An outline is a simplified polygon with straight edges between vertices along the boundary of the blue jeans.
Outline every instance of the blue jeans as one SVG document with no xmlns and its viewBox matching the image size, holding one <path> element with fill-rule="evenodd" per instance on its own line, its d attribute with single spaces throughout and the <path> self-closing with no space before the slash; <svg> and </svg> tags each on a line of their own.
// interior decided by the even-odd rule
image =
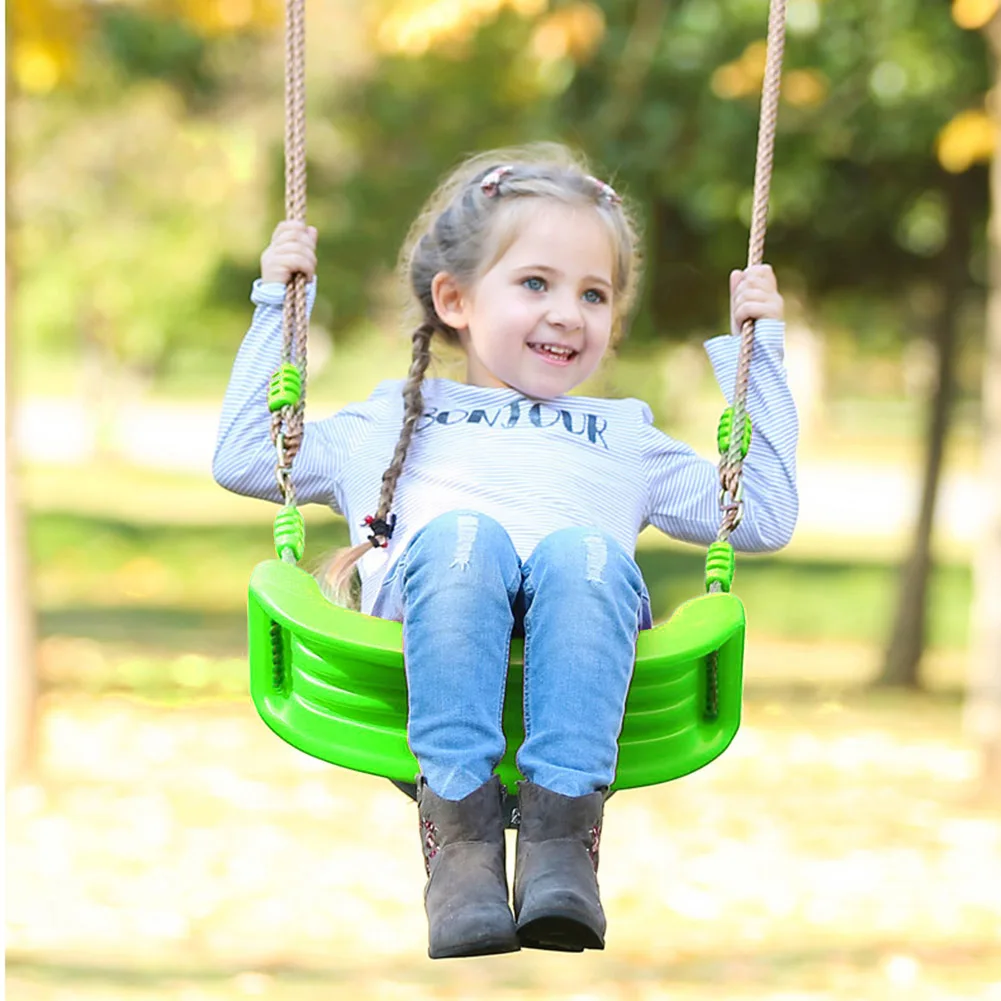
<svg viewBox="0 0 1001 1001">
<path fill-rule="evenodd" d="M 581 796 L 609 786 L 614 778 L 624 707 L 633 669 L 638 628 L 650 626 L 649 598 L 639 569 L 632 557 L 610 536 L 593 528 L 566 528 L 543 539 L 523 565 L 502 525 L 476 511 L 454 511 L 433 520 L 415 535 L 386 580 L 388 604 L 401 612 L 409 698 L 408 742 L 431 789 L 443 799 L 462 799 L 489 779 L 505 750 L 502 716 L 511 635 L 523 629 L 525 639 L 524 740 L 516 763 L 526 779 L 566 796 Z"/>
</svg>

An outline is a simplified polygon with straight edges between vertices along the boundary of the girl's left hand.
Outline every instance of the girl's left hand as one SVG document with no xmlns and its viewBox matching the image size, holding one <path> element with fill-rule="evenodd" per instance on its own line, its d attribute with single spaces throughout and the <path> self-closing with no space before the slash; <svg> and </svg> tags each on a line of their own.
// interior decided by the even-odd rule
<svg viewBox="0 0 1001 1001">
<path fill-rule="evenodd" d="M 751 267 L 743 271 L 737 270 L 730 273 L 731 327 L 732 334 L 739 335 L 745 320 L 776 319 L 781 321 L 784 317 L 784 300 L 778 291 L 776 277 L 770 265 L 763 264 Z"/>
</svg>

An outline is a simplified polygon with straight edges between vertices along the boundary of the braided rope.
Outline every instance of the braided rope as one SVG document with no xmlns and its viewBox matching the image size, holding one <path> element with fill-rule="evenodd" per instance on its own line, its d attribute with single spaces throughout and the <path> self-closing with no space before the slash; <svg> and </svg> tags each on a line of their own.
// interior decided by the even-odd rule
<svg viewBox="0 0 1001 1001">
<path fill-rule="evenodd" d="M 287 220 L 306 221 L 305 51 L 305 23 L 304 0 L 286 0 L 285 103 L 285 208 Z M 291 276 L 284 299 L 282 358 L 283 363 L 295 363 L 300 370 L 302 386 L 298 403 L 276 412 L 272 420 L 272 436 L 278 451 L 277 477 L 286 504 L 293 504 L 295 498 L 290 476 L 291 464 L 301 445 L 304 425 L 308 326 L 306 303 L 306 276 L 300 272 Z"/>
<path fill-rule="evenodd" d="M 759 265 L 763 259 L 779 101 L 786 18 L 786 0 L 770 0 L 766 63 L 760 112 L 748 257 L 748 267 Z M 725 542 L 739 523 L 742 514 L 741 481 L 744 460 L 741 451 L 742 432 L 747 412 L 746 402 L 755 323 L 748 319 L 741 329 L 733 408 L 733 421 L 728 452 L 720 459 L 720 474 L 722 515 L 717 539 Z M 719 590 L 719 585 L 714 584 L 712 590 Z"/>
</svg>

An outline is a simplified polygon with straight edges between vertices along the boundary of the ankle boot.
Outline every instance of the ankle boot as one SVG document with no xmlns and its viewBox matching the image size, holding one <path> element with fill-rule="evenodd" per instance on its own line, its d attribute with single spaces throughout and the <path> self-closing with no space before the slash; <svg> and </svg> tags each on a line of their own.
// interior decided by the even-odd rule
<svg viewBox="0 0 1001 1001">
<path fill-rule="evenodd" d="M 605 793 L 601 791 L 579 797 L 563 796 L 528 781 L 519 784 L 520 824 L 517 845 L 514 900 L 518 936 L 523 947 L 564 951 L 581 951 L 586 948 L 603 950 L 606 921 L 600 902 L 596 872 Z"/>
<path fill-rule="evenodd" d="M 429 955 L 431 959 L 483 955 L 517 951 L 520 947 L 509 905 L 505 861 L 504 821 L 502 812 L 503 788 L 496 776 L 460 801 L 452 801 L 439 798 L 420 776 L 416 785 L 422 842 L 428 879 L 424 896 L 429 925 Z"/>
</svg>

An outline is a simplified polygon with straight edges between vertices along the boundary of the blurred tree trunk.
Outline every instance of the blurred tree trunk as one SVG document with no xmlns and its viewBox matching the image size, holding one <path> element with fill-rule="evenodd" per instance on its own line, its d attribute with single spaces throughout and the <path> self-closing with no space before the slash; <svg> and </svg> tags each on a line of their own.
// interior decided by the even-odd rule
<svg viewBox="0 0 1001 1001">
<path fill-rule="evenodd" d="M 36 743 L 38 687 L 35 654 L 35 637 L 34 618 L 29 599 L 24 517 L 17 493 L 13 468 L 13 442 L 9 436 L 6 444 L 5 499 L 6 591 L 5 680 L 6 772 L 8 779 L 29 770 L 34 764 Z M 11 407 L 8 403 L 8 428 Z"/>
<path fill-rule="evenodd" d="M 978 744 L 982 753 L 981 794 L 1001 800 L 1001 138 L 997 144 L 991 167 L 991 212 L 988 232 L 990 261 L 985 350 L 982 378 L 982 493 L 987 507 L 983 526 L 977 537 L 974 559 L 974 597 L 972 611 L 969 683 L 965 718 L 968 733 Z M 996 86 L 988 102 L 1001 136 L 1001 93 L 1001 18 L 995 16 L 985 32 L 994 56 Z"/>
<path fill-rule="evenodd" d="M 15 470 L 15 443 L 13 434 L 14 398 L 14 364 L 12 311 L 15 288 L 15 240 L 9 236 L 5 274 L 6 297 L 5 350 L 5 581 L 6 589 L 5 672 L 4 678 L 6 775 L 8 779 L 31 768 L 35 760 L 38 690 L 34 615 L 30 600 L 27 567 L 26 524 L 17 489 Z M 13 216 L 8 183 L 6 201 L 8 233 L 13 231 Z M 10 88 L 8 59 L 8 94 Z"/>
<path fill-rule="evenodd" d="M 936 378 L 930 402 L 925 461 L 920 507 L 909 556 L 902 569 L 895 617 L 878 684 L 882 685 L 917 688 L 920 683 L 920 665 L 925 646 L 927 626 L 927 594 L 932 565 L 932 539 L 939 484 L 955 395 L 955 375 L 959 349 L 958 328 L 959 307 L 969 284 L 969 257 L 971 249 L 971 217 L 964 195 L 962 175 L 949 178 L 947 185 L 949 231 L 942 255 L 937 314 L 932 318 L 930 333 L 936 360 Z"/>
</svg>

